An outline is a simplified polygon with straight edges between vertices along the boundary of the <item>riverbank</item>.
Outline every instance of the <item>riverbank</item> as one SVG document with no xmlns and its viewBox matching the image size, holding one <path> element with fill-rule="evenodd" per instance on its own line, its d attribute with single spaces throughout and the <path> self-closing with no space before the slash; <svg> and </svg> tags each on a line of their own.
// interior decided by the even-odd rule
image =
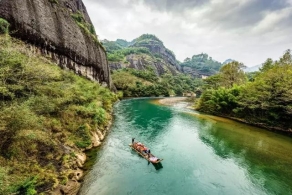
<svg viewBox="0 0 292 195">
<path fill-rule="evenodd" d="M 54 195 L 77 195 L 82 185 L 83 179 L 84 178 L 86 169 L 84 169 L 84 166 L 87 161 L 90 160 L 86 154 L 87 151 L 93 150 L 99 147 L 102 143 L 110 129 L 112 124 L 112 117 L 111 117 L 107 124 L 105 129 L 101 130 L 97 129 L 96 131 L 92 132 L 91 133 L 91 144 L 87 148 L 79 150 L 75 148 L 75 150 L 72 148 L 76 155 L 76 159 L 74 160 L 72 164 L 76 164 L 75 169 L 71 169 L 70 178 L 65 185 L 59 185 L 53 190 L 50 193 Z"/>
<path fill-rule="evenodd" d="M 84 179 L 80 195 L 99 194 L 97 195 L 120 194 L 165 194 L 215 194 L 219 192 L 223 194 L 272 194 L 279 193 L 288 195 L 291 191 L 291 179 L 292 172 L 289 168 L 292 161 L 291 156 L 287 155 L 292 148 L 291 138 L 257 128 L 220 117 L 214 117 L 210 119 L 208 115 L 198 113 L 198 117 L 189 115 L 197 112 L 183 108 L 184 102 L 180 102 L 172 107 L 162 106 L 152 103 L 153 99 L 139 98 L 119 102 L 115 107 L 115 118 L 114 123 L 104 144 L 95 153 L 96 159 Z M 128 146 L 133 136 L 140 141 L 147 144 L 153 153 L 164 159 L 162 163 L 163 168 L 157 169 L 142 158 Z"/>
<path fill-rule="evenodd" d="M 155 99 L 152 101 L 152 103 L 160 105 L 172 106 L 178 103 L 182 102 L 186 103 L 185 107 L 188 108 L 193 108 L 193 103 L 192 99 L 191 99 L 188 97 L 169 97 L 165 98 Z"/>
<path fill-rule="evenodd" d="M 292 136 L 292 129 L 284 129 L 279 127 L 275 127 L 269 126 L 263 123 L 258 123 L 239 118 L 232 117 L 224 115 L 218 115 L 213 117 L 220 117 L 235 121 L 246 124 L 261 128 L 265 129 L 269 131 L 280 133 L 286 135 Z M 189 103 L 185 105 L 185 109 L 186 108 L 194 110 L 193 103 L 189 98 L 185 97 L 173 97 L 169 98 L 165 98 L 156 100 L 154 100 L 153 103 L 161 105 L 172 106 L 178 103 L 182 102 L 186 102 Z M 210 115 L 206 114 L 206 116 L 210 116 L 211 119 L 213 115 Z M 194 115 L 198 116 L 198 114 L 194 114 Z"/>
<path fill-rule="evenodd" d="M 0 71 L 6 74 L 0 74 L 0 81 L 8 81 L 2 84 L 0 107 L 0 194 L 76 194 L 79 190 L 83 175 L 83 168 L 86 158 L 85 151 L 99 146 L 110 128 L 112 119 L 112 106 L 117 100 L 117 95 L 99 84 L 79 76 L 70 71 L 63 70 L 48 59 L 28 48 L 26 44 L 10 37 L 0 35 Z"/>
</svg>

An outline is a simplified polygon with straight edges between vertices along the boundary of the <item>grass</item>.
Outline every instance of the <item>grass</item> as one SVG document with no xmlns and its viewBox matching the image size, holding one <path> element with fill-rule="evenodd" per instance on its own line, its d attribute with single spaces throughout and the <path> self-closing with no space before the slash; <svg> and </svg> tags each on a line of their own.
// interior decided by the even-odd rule
<svg viewBox="0 0 292 195">
<path fill-rule="evenodd" d="M 83 14 L 80 12 L 76 12 L 78 13 L 71 14 L 71 16 L 79 27 L 79 28 L 83 30 L 83 32 L 92 38 L 94 42 L 105 50 L 105 49 L 98 39 L 93 25 L 85 21 Z"/>
<path fill-rule="evenodd" d="M 76 75 L 72 72 L 63 70 L 46 58 L 32 53 L 28 50 L 26 45 L 22 42 L 12 38 L 8 35 L 0 35 L 0 145 L 0 194 L 39 194 L 46 191 L 51 190 L 60 184 L 65 184 L 68 180 L 68 176 L 75 165 L 76 155 L 80 150 L 91 145 L 91 131 L 98 129 L 105 129 L 111 117 L 110 113 L 112 108 L 112 104 L 117 100 L 117 96 L 108 89 L 103 87 L 96 83 Z M 71 148 L 69 153 L 64 148 L 64 146 Z"/>
</svg>

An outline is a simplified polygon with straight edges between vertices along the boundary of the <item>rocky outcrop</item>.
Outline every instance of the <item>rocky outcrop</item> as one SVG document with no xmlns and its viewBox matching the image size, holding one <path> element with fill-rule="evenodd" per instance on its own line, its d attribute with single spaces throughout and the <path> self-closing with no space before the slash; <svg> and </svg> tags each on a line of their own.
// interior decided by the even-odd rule
<svg viewBox="0 0 292 195">
<path fill-rule="evenodd" d="M 110 85 L 110 78 L 108 65 L 105 50 L 98 41 L 91 22 L 85 7 L 81 0 L 0 0 L 0 17 L 6 19 L 10 24 L 10 31 L 13 36 L 21 39 L 40 49 L 42 53 L 50 57 L 61 66 L 72 70 L 81 75 L 85 76 L 90 79 L 102 83 L 104 82 Z"/>
<path fill-rule="evenodd" d="M 175 56 L 173 52 L 166 48 L 161 40 L 160 40 L 154 35 L 144 34 L 130 42 L 123 40 L 118 40 L 114 41 L 102 40 L 103 44 L 106 48 L 109 54 L 109 66 L 111 70 L 116 70 L 124 68 L 133 68 L 139 70 L 144 70 L 150 67 L 153 69 L 158 76 L 168 73 L 175 75 L 181 71 L 181 67 Z M 123 55 L 124 59 L 120 59 L 121 55 Z"/>
<path fill-rule="evenodd" d="M 176 67 L 171 65 L 163 60 L 157 60 L 145 55 L 133 54 L 126 56 L 127 63 L 119 62 L 109 62 L 109 66 L 111 70 L 116 70 L 124 68 L 131 68 L 139 70 L 145 70 L 150 67 L 153 69 L 158 76 L 162 75 L 165 73 L 169 73 L 173 75 L 176 75 L 178 71 Z"/>
<path fill-rule="evenodd" d="M 145 47 L 149 49 L 151 53 L 159 55 L 164 59 L 164 61 L 172 66 L 177 70 L 179 71 L 181 70 L 179 65 L 174 54 L 164 46 L 162 42 L 155 40 L 140 43 L 142 42 L 135 43 L 132 47 Z"/>
</svg>

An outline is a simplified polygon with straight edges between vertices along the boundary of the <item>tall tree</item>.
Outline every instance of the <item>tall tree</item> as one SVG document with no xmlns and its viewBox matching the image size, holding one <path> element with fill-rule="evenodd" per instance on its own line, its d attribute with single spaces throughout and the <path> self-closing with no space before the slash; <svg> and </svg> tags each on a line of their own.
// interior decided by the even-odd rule
<svg viewBox="0 0 292 195">
<path fill-rule="evenodd" d="M 264 72 L 270 69 L 274 66 L 274 63 L 272 59 L 270 58 L 268 58 L 263 64 L 261 68 L 259 70 L 262 72 Z"/>
<path fill-rule="evenodd" d="M 245 67 L 243 63 L 240 63 L 236 61 L 233 61 L 223 66 L 220 70 L 221 80 L 222 86 L 229 88 L 233 87 L 234 84 L 238 84 L 239 85 L 244 83 L 247 79 L 243 70 L 241 69 Z"/>
</svg>

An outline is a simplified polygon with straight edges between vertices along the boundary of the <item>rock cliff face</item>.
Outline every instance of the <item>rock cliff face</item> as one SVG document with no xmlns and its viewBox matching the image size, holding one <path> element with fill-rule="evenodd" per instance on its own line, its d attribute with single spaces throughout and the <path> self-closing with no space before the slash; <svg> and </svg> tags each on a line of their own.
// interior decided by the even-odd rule
<svg viewBox="0 0 292 195">
<path fill-rule="evenodd" d="M 132 47 L 144 47 L 149 49 L 151 53 L 161 56 L 165 62 L 172 66 L 173 66 L 173 68 L 179 71 L 181 70 L 181 69 L 178 63 L 174 54 L 169 50 L 165 47 L 161 41 L 151 40 L 150 41 L 144 42 L 139 42 L 135 43 Z"/>
<path fill-rule="evenodd" d="M 170 73 L 174 75 L 181 71 L 181 67 L 177 61 L 175 55 L 168 49 L 164 46 L 163 42 L 153 35 L 145 34 L 130 42 L 123 40 L 112 41 L 104 40 L 103 44 L 106 48 L 108 52 L 109 58 L 109 65 L 111 70 L 115 70 L 128 67 L 133 68 L 139 70 L 144 70 L 150 67 L 155 71 L 157 75 L 161 75 L 165 73 Z"/>
<path fill-rule="evenodd" d="M 90 79 L 93 80 L 110 85 L 110 75 L 105 50 L 98 41 L 92 24 L 82 0 L 0 0 L 0 16 L 8 21 L 11 26 L 10 30 L 12 35 L 25 41 L 36 47 L 44 54 L 49 56 L 61 66 L 73 70 L 78 74 L 85 76 Z"/>
</svg>

